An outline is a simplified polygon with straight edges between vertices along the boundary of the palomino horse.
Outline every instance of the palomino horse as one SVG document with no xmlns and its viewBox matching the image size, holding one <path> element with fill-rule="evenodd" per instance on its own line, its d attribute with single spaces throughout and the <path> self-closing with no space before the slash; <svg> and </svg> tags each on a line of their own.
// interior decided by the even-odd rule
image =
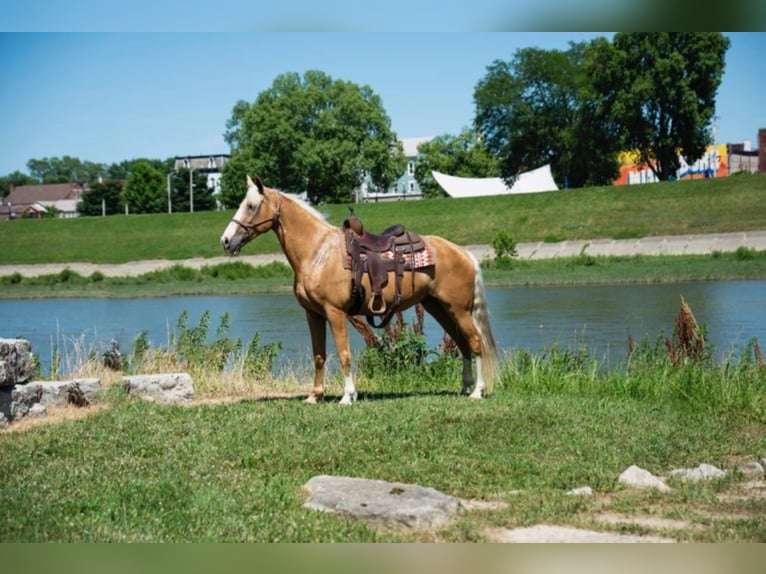
<svg viewBox="0 0 766 574">
<path fill-rule="evenodd" d="M 344 393 L 340 403 L 346 405 L 356 401 L 357 393 L 352 374 L 346 314 L 352 309 L 352 272 L 343 265 L 347 258 L 344 230 L 331 225 L 310 206 L 263 185 L 258 177 L 254 183 L 249 176 L 247 194 L 221 237 L 222 247 L 234 256 L 253 238 L 270 230 L 274 232 L 294 273 L 294 293 L 299 303 L 305 310 L 311 336 L 315 374 L 313 389 L 306 402 L 315 402 L 323 396 L 326 358 L 326 326 L 329 321 L 344 378 Z M 427 268 L 404 272 L 404 278 L 395 288 L 394 281 L 389 281 L 382 293 L 386 305 L 402 310 L 419 303 L 429 312 L 455 341 L 463 358 L 463 393 L 478 399 L 491 390 L 496 364 L 496 349 L 490 325 L 482 276 L 477 260 L 465 249 L 437 236 L 422 236 L 434 261 Z M 363 281 L 366 300 L 360 309 L 369 309 L 371 293 L 369 281 L 365 273 Z M 472 355 L 476 356 L 476 385 L 473 391 Z"/>
</svg>

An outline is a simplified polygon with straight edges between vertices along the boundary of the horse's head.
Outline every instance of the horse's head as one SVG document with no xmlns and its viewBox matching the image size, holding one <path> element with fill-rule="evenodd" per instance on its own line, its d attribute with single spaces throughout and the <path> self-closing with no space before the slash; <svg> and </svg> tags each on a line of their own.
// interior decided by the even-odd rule
<svg viewBox="0 0 766 574">
<path fill-rule="evenodd" d="M 234 255 L 238 254 L 242 247 L 255 237 L 277 226 L 279 222 L 281 200 L 277 205 L 272 205 L 272 201 L 277 202 L 276 195 L 272 190 L 267 196 L 266 190 L 260 178 L 256 177 L 255 183 L 248 174 L 247 179 L 247 192 L 236 213 L 225 229 L 220 239 L 224 250 Z"/>
</svg>

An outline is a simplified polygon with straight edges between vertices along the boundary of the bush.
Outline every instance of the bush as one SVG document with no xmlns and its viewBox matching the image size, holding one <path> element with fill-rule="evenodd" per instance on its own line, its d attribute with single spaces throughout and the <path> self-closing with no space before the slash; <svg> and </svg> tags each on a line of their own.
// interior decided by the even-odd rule
<svg viewBox="0 0 766 574">
<path fill-rule="evenodd" d="M 495 258 L 494 262 L 497 269 L 511 269 L 513 266 L 513 258 L 518 255 L 516 242 L 506 231 L 500 231 L 494 237 L 492 244 L 495 254 Z"/>
</svg>

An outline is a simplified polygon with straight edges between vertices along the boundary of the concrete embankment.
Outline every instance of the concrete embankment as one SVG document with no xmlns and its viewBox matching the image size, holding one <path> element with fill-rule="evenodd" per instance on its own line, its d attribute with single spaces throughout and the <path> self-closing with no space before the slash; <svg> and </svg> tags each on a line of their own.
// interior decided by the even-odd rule
<svg viewBox="0 0 766 574">
<path fill-rule="evenodd" d="M 533 260 L 560 257 L 573 257 L 584 253 L 595 256 L 666 255 L 701 255 L 716 252 L 731 252 L 741 247 L 766 251 L 766 230 L 728 233 L 649 237 L 637 239 L 615 240 L 611 239 L 571 240 L 556 243 L 534 242 L 517 244 L 519 258 Z M 57 273 L 67 268 L 84 276 L 98 271 L 109 277 L 134 276 L 179 264 L 188 267 L 195 268 L 232 261 L 231 257 L 222 256 L 210 258 L 197 258 L 181 260 L 147 260 L 116 264 L 99 264 L 79 262 L 26 265 L 0 265 L 0 277 L 17 272 L 24 276 L 37 276 Z M 235 259 L 256 266 L 276 261 L 287 262 L 282 253 L 261 255 L 242 255 Z M 493 256 L 492 246 L 486 245 L 472 245 L 466 247 L 479 259 Z"/>
</svg>

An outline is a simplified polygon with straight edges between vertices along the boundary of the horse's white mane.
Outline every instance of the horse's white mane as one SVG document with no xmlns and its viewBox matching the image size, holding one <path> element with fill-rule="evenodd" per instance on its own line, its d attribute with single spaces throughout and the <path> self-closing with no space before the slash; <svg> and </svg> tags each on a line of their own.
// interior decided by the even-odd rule
<svg viewBox="0 0 766 574">
<path fill-rule="evenodd" d="M 303 209 L 316 218 L 324 222 L 327 222 L 327 217 L 321 213 L 315 208 L 306 201 L 296 195 L 285 192 L 279 191 L 281 195 L 290 199 L 297 205 Z"/>
</svg>

